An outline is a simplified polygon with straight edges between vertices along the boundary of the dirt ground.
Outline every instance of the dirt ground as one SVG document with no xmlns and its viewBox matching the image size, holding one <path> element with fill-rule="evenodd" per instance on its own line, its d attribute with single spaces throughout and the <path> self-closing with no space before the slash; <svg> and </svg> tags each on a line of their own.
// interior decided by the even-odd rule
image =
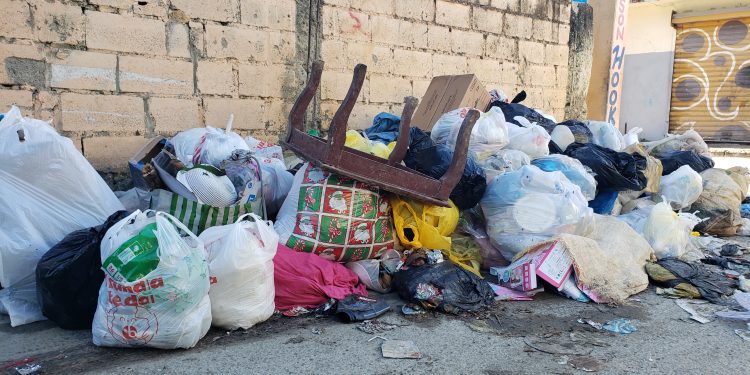
<svg viewBox="0 0 750 375">
<path fill-rule="evenodd" d="M 91 344 L 90 331 L 64 331 L 47 322 L 39 322 L 11 329 L 6 316 L 0 323 L 0 373 L 15 374 L 14 367 L 25 362 L 40 364 L 44 374 L 102 373 L 171 374 L 195 373 L 208 374 L 321 374 L 420 374 L 424 373 L 497 374 L 567 374 L 582 373 L 584 368 L 604 374 L 679 374 L 746 373 L 750 360 L 747 355 L 750 343 L 742 340 L 733 330 L 746 328 L 740 323 L 717 320 L 704 324 L 693 321 L 673 300 L 658 296 L 652 288 L 632 298 L 629 305 L 616 307 L 575 302 L 556 295 L 541 293 L 531 302 L 498 302 L 488 311 L 479 314 L 456 316 L 434 313 L 406 317 L 400 311 L 400 301 L 394 294 L 384 296 L 395 309 L 379 319 L 383 332 L 368 334 L 358 329 L 358 324 L 344 324 L 331 317 L 275 317 L 247 331 L 229 332 L 213 329 L 191 350 L 116 349 L 95 347 Z M 412 340 L 421 349 L 422 359 L 384 359 L 381 353 L 382 338 Z M 602 323 L 620 317 L 630 319 L 638 330 L 631 334 L 616 334 L 579 323 L 580 318 Z M 704 304 L 692 306 L 707 314 L 720 308 Z"/>
</svg>

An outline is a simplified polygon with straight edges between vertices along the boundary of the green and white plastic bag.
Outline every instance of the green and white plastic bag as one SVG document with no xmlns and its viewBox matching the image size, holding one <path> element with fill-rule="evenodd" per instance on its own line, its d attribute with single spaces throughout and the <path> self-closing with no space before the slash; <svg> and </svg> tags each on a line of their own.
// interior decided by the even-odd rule
<svg viewBox="0 0 750 375">
<path fill-rule="evenodd" d="M 121 347 L 150 347 L 168 349 L 193 347 L 208 331 L 211 321 L 211 310 L 209 296 L 209 274 L 203 242 L 171 215 L 161 212 L 138 210 L 108 230 L 101 244 L 101 258 L 105 279 L 100 289 L 98 303 L 92 326 L 93 343 L 98 346 Z"/>
<path fill-rule="evenodd" d="M 150 204 L 150 209 L 168 213 L 176 218 L 192 232 L 199 236 L 205 229 L 215 226 L 226 225 L 236 222 L 239 217 L 247 213 L 253 213 L 262 217 L 264 210 L 262 197 L 254 195 L 259 198 L 248 199 L 245 203 L 240 203 L 226 207 L 215 207 L 197 202 L 186 198 L 175 193 L 164 190 L 153 190 Z M 261 184 L 257 184 L 257 193 L 260 193 L 260 188 Z"/>
</svg>

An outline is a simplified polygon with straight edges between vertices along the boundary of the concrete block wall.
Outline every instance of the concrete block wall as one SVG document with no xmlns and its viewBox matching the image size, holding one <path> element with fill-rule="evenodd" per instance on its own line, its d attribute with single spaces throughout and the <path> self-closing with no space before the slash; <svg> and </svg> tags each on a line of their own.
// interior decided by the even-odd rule
<svg viewBox="0 0 750 375">
<path fill-rule="evenodd" d="M 296 5 L 295 0 L 218 0 L 210 2 L 195 0 L 91 0 L 87 1 L 35 0 L 0 0 L 7 17 L 0 28 L 0 110 L 4 111 L 12 104 L 19 105 L 26 115 L 50 121 L 63 135 L 70 136 L 97 169 L 104 172 L 125 170 L 127 159 L 154 135 L 172 135 L 176 132 L 205 124 L 224 127 L 231 113 L 235 114 L 234 129 L 263 139 L 276 141 L 286 123 L 286 116 L 301 82 L 299 75 L 303 62 L 295 57 Z"/>
<path fill-rule="evenodd" d="M 409 95 L 419 98 L 424 94 L 432 77 L 449 74 L 475 73 L 488 89 L 501 88 L 510 96 L 524 88 L 530 96 L 524 104 L 542 109 L 561 119 L 564 112 L 568 71 L 568 48 L 570 1 L 556 0 L 481 0 L 469 1 L 413 0 L 406 1 L 394 0 L 367 1 L 355 0 L 324 0 L 321 17 L 320 56 L 326 63 L 321 84 L 320 110 L 321 126 L 326 128 L 348 88 L 353 67 L 359 62 L 368 65 L 367 78 L 350 120 L 350 128 L 364 128 L 370 125 L 374 116 L 383 110 L 399 114 L 403 107 L 403 97 Z"/>
<path fill-rule="evenodd" d="M 124 171 L 126 160 L 149 138 L 207 124 L 223 127 L 231 113 L 235 114 L 234 129 L 272 142 L 285 132 L 287 113 L 306 78 L 306 69 L 314 58 L 327 62 L 319 94 L 310 111 L 311 126 L 325 128 L 348 88 L 354 64 L 368 64 L 368 77 L 350 122 L 352 128 L 365 128 L 380 110 L 400 114 L 404 95 L 422 96 L 433 76 L 475 72 L 488 88 L 500 87 L 510 95 L 524 88 L 530 94 L 526 103 L 562 117 L 567 76 L 570 0 L 216 0 L 210 2 L 195 0 L 0 0 L 6 16 L 0 27 L 0 111 L 15 103 L 29 116 L 49 120 L 63 135 L 70 136 L 97 169 L 106 172 Z"/>
</svg>

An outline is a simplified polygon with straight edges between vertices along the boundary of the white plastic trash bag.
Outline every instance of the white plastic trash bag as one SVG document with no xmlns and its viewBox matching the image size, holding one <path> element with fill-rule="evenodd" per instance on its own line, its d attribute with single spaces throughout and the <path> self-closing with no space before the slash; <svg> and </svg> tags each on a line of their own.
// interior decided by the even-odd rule
<svg viewBox="0 0 750 375">
<path fill-rule="evenodd" d="M 517 115 L 516 120 L 527 125 L 524 127 L 518 126 L 512 123 L 507 123 L 509 138 L 509 143 L 505 148 L 524 152 L 532 158 L 547 155 L 549 154 L 549 144 L 551 137 L 544 128 L 536 124 L 532 124 L 526 119 Z"/>
<path fill-rule="evenodd" d="M 593 212 L 578 186 L 572 183 L 560 171 L 545 172 L 533 165 L 523 166 L 520 170 L 506 173 L 498 176 L 490 183 L 480 203 L 487 222 L 487 231 L 493 243 L 502 248 L 502 243 L 508 243 L 507 235 L 518 235 L 552 236 L 562 233 L 585 235 L 590 232 L 593 219 Z"/>
<path fill-rule="evenodd" d="M 575 142 L 575 136 L 569 127 L 563 125 L 559 125 L 554 127 L 554 128 L 550 135 L 552 140 L 560 149 L 564 151 L 569 145 Z"/>
<path fill-rule="evenodd" d="M 657 258 L 660 259 L 668 257 L 674 257 L 679 258 L 687 252 L 687 248 L 693 228 L 700 220 L 695 215 L 687 213 L 676 214 L 667 203 L 663 202 L 656 205 L 652 208 L 648 217 L 645 221 L 642 234 L 652 247 Z"/>
<path fill-rule="evenodd" d="M 209 274 L 203 242 L 171 215 L 161 212 L 138 210 L 109 229 L 101 242 L 101 257 L 105 278 L 99 292 L 98 304 L 92 325 L 93 343 L 98 346 L 123 347 L 150 347 L 163 349 L 192 348 L 207 332 L 211 323 L 211 309 L 209 297 Z"/>
<path fill-rule="evenodd" d="M 608 148 L 620 152 L 626 145 L 624 137 L 620 131 L 613 125 L 607 122 L 597 121 L 585 121 L 586 125 L 592 133 L 593 137 L 592 142 L 597 145 Z"/>
<path fill-rule="evenodd" d="M 504 147 L 509 143 L 508 131 L 502 110 L 498 107 L 492 107 L 489 111 L 482 113 L 472 129 L 470 138 L 469 151 L 474 153 L 478 160 L 482 160 L 494 151 Z M 432 140 L 437 144 L 445 144 L 454 150 L 462 123 L 470 108 L 460 108 L 446 113 L 441 116 L 433 128 L 430 135 Z"/>
<path fill-rule="evenodd" d="M 257 139 L 251 136 L 249 136 L 244 139 L 250 149 L 256 157 L 261 158 L 277 159 L 284 163 L 283 150 L 280 146 Z"/>
<path fill-rule="evenodd" d="M 700 196 L 703 191 L 703 180 L 700 174 L 687 165 L 684 165 L 668 175 L 662 177 L 660 181 L 660 188 L 657 197 L 662 197 L 663 200 L 669 203 L 673 209 L 678 210 L 690 207 Z"/>
<path fill-rule="evenodd" d="M 212 283 L 209 293 L 213 325 L 230 330 L 241 328 L 247 329 L 271 317 L 275 309 L 274 300 L 275 295 L 273 258 L 276 253 L 279 237 L 270 224 L 254 214 L 242 215 L 234 224 L 208 228 L 199 237 L 204 242 L 208 258 L 208 265 Z M 248 216 L 254 221 L 244 221 Z"/>
<path fill-rule="evenodd" d="M 506 150 L 505 149 L 495 151 L 488 157 L 482 160 L 478 160 L 478 162 L 485 172 L 487 181 L 489 183 L 497 176 L 504 173 L 517 170 L 525 165 L 529 165 L 531 161 L 528 155 L 522 151 L 514 150 Z"/>
<path fill-rule="evenodd" d="M 273 158 L 264 158 L 259 160 L 262 173 L 262 192 L 268 215 L 274 215 L 278 212 L 291 189 L 295 177 L 286 168 L 283 161 Z"/>
<path fill-rule="evenodd" d="M 46 122 L 30 118 L 24 118 L 18 108 L 13 107 L 0 122 L 0 208 L 0 284 L 4 289 L 0 289 L 0 310 L 9 315 L 12 327 L 44 319 L 37 301 L 35 274 L 36 266 L 42 255 L 71 232 L 100 225 L 113 213 L 124 208 L 119 200 L 89 163 L 68 138 L 61 136 Z M 19 131 L 23 132 L 23 140 L 19 139 Z"/>
<path fill-rule="evenodd" d="M 230 157 L 233 151 L 237 149 L 245 150 L 249 150 L 250 148 L 243 138 L 239 135 L 231 131 L 233 118 L 230 118 L 225 131 L 223 130 L 207 126 L 203 128 L 194 128 L 179 133 L 172 138 L 169 142 L 174 146 L 175 152 L 175 156 L 184 163 L 186 167 L 190 168 L 198 164 L 210 164 L 216 167 L 220 167 L 222 161 Z"/>
<path fill-rule="evenodd" d="M 708 146 L 698 132 L 692 129 L 685 131 L 682 135 L 671 134 L 660 140 L 643 143 L 649 153 L 657 156 L 675 151 L 693 150 L 699 154 L 710 158 L 711 154 Z"/>
<path fill-rule="evenodd" d="M 579 160 L 564 155 L 556 154 L 535 158 L 531 163 L 543 170 L 548 172 L 555 171 L 560 171 L 573 183 L 581 188 L 581 191 L 585 199 L 589 201 L 595 199 L 597 183 L 594 177 Z"/>
</svg>

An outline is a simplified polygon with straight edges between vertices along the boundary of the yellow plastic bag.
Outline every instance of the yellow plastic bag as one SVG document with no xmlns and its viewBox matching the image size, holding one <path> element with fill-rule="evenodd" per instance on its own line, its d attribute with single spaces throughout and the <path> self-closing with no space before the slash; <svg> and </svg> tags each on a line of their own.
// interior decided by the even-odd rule
<svg viewBox="0 0 750 375">
<path fill-rule="evenodd" d="M 384 144 L 379 142 L 373 142 L 363 136 L 357 130 L 347 130 L 345 142 L 345 146 L 351 148 L 380 157 L 381 158 L 387 159 L 395 146 L 395 142 L 392 142 L 393 146 Z"/>
<path fill-rule="evenodd" d="M 393 196 L 391 202 L 396 232 L 402 246 L 408 249 L 417 249 L 421 248 L 439 250 L 450 260 L 462 267 L 478 275 L 480 262 L 474 262 L 475 256 L 469 252 L 458 254 L 452 251 L 452 244 L 451 235 L 457 227 L 459 216 L 459 211 L 451 201 L 451 207 L 444 207 L 428 205 L 404 198 Z"/>
</svg>

